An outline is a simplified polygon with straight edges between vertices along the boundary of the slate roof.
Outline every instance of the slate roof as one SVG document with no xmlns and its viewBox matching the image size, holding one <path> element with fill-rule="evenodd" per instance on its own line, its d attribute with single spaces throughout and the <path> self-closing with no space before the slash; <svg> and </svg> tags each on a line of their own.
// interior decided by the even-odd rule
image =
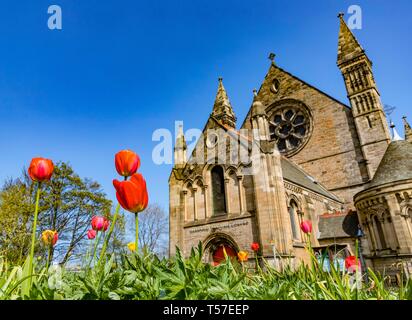
<svg viewBox="0 0 412 320">
<path fill-rule="evenodd" d="M 281 157 L 281 162 L 282 170 L 284 179 L 290 182 L 312 191 L 339 202 L 342 202 L 338 197 L 331 193 L 324 187 L 313 178 L 302 170 L 300 167 L 293 163 L 285 157 Z"/>
<path fill-rule="evenodd" d="M 319 229 L 320 233 L 319 240 L 339 238 L 353 237 L 357 237 L 358 227 L 359 222 L 358 219 L 357 214 L 353 212 L 348 213 L 326 214 L 320 216 L 319 223 Z"/>
<path fill-rule="evenodd" d="M 386 184 L 400 181 L 405 180 L 412 179 L 412 143 L 406 141 L 400 140 L 402 141 L 392 141 L 389 145 L 381 162 L 371 182 L 368 187 L 368 189 Z"/>
</svg>

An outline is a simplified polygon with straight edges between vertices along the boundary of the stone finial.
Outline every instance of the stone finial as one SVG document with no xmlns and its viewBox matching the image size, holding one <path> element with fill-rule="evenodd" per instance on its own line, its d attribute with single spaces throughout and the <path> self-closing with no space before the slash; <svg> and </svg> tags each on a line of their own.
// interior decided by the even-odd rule
<svg viewBox="0 0 412 320">
<path fill-rule="evenodd" d="M 269 61 L 270 59 L 273 64 L 274 64 L 274 62 L 276 55 L 275 53 L 270 53 L 268 57 Z"/>
<path fill-rule="evenodd" d="M 253 96 L 256 97 L 257 95 L 257 89 L 253 89 Z"/>
<path fill-rule="evenodd" d="M 404 125 L 405 139 L 407 141 L 412 142 L 412 129 L 410 125 L 407 120 L 407 117 L 405 116 L 402 117 Z"/>
</svg>

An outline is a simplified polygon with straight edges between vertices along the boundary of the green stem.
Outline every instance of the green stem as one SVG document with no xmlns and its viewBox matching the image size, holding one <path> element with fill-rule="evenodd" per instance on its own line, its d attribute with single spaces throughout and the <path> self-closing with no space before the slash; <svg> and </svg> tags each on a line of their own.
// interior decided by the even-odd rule
<svg viewBox="0 0 412 320">
<path fill-rule="evenodd" d="M 47 273 L 51 260 L 52 244 L 51 245 L 50 243 L 48 250 L 48 255 L 46 265 L 46 271 Z"/>
<path fill-rule="evenodd" d="M 37 190 L 35 208 L 34 218 L 32 230 L 32 240 L 30 253 L 29 260 L 29 274 L 32 276 L 33 272 L 33 260 L 34 252 L 36 237 L 36 233 L 38 216 L 39 204 L 41 188 L 41 184 L 39 181 L 37 185 Z M 29 277 L 29 287 L 31 287 L 32 281 L 32 277 Z"/>
<path fill-rule="evenodd" d="M 97 231 L 97 235 L 96 237 L 95 244 L 93 252 L 93 256 L 91 260 L 90 259 L 89 268 L 91 267 L 91 263 L 96 259 L 96 254 L 98 245 L 100 238 L 101 232 Z"/>
<path fill-rule="evenodd" d="M 358 243 L 358 239 L 356 239 L 355 242 L 355 274 L 356 292 L 356 300 L 358 300 L 359 282 L 359 272 L 360 272 L 358 264 L 358 248 L 359 244 Z"/>
<path fill-rule="evenodd" d="M 138 250 L 138 224 L 139 226 L 138 219 L 138 213 L 135 213 L 135 226 L 136 230 L 135 235 L 135 245 L 136 249 L 135 251 L 137 254 Z"/>
<path fill-rule="evenodd" d="M 107 235 L 104 240 L 98 263 L 99 267 L 104 258 L 110 238 L 114 230 L 115 224 L 117 220 L 120 209 L 120 204 L 118 204 L 115 211 L 112 222 L 111 223 L 108 234 Z"/>
</svg>

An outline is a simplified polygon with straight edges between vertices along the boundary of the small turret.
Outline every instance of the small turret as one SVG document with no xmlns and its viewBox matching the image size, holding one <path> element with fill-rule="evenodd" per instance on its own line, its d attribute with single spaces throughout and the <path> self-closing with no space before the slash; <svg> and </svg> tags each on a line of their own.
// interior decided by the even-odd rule
<svg viewBox="0 0 412 320">
<path fill-rule="evenodd" d="M 181 124 L 178 129 L 178 133 L 175 146 L 174 149 L 174 154 L 175 168 L 183 168 L 186 163 L 187 160 L 186 155 L 187 145 L 185 139 L 185 137 L 183 131 L 183 127 Z"/>
<path fill-rule="evenodd" d="M 405 135 L 405 140 L 409 142 L 412 142 L 412 129 L 410 125 L 407 120 L 407 117 L 405 116 L 404 115 L 403 119 Z"/>
<path fill-rule="evenodd" d="M 251 111 L 251 116 L 252 126 L 253 130 L 257 130 L 259 138 L 259 140 L 269 140 L 270 138 L 269 129 L 269 125 L 267 115 L 265 109 L 265 107 L 262 102 L 258 100 L 257 96 L 257 92 L 256 89 L 252 92 L 254 93 L 254 97 L 252 106 Z"/>
</svg>

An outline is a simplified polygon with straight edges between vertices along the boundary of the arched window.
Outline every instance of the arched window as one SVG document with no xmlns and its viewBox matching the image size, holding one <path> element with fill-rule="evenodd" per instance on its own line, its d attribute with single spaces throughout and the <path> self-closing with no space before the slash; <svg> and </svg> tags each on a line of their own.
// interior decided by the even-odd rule
<svg viewBox="0 0 412 320">
<path fill-rule="evenodd" d="M 384 233 L 381 222 L 379 220 L 377 216 L 374 216 L 374 220 L 378 234 L 379 241 L 381 246 L 381 249 L 386 249 L 387 247 L 385 239 Z"/>
<path fill-rule="evenodd" d="M 225 214 L 226 212 L 225 186 L 224 181 L 224 175 L 222 167 L 218 166 L 216 166 L 212 169 L 211 174 L 212 183 L 213 205 L 213 211 L 214 215 L 218 215 Z"/>
<path fill-rule="evenodd" d="M 289 208 L 289 212 L 291 224 L 292 233 L 294 241 L 295 240 L 300 240 L 300 235 L 299 228 L 298 224 L 299 224 L 297 215 L 298 207 L 297 203 L 293 200 L 291 200 Z"/>
</svg>

